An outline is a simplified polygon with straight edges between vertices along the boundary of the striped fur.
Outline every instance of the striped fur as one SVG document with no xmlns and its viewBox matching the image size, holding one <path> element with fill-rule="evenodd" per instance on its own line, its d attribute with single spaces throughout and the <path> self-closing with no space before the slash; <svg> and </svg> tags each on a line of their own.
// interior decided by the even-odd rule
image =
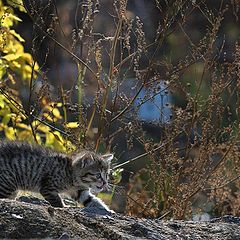
<svg viewBox="0 0 240 240">
<path fill-rule="evenodd" d="M 97 198 L 92 195 L 90 191 L 98 192 L 107 187 L 107 184 L 110 162 L 114 155 L 98 155 L 92 152 L 85 151 L 74 155 L 68 155 L 35 145 L 31 145 L 23 142 L 0 142 L 0 198 L 15 198 L 16 194 L 19 189 L 40 192 L 45 199 L 54 207 L 63 207 L 63 204 L 59 194 L 64 192 L 69 194 L 73 198 L 83 204 L 89 199 L 88 204 L 84 204 L 89 206 L 89 202 L 95 202 Z M 102 207 L 108 209 L 105 204 L 99 200 L 98 207 Z"/>
</svg>

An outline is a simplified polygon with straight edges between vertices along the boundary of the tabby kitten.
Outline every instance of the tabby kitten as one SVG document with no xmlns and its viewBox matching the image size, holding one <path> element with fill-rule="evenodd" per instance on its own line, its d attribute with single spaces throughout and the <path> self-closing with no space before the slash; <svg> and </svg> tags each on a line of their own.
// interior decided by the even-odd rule
<svg viewBox="0 0 240 240">
<path fill-rule="evenodd" d="M 90 191 L 99 192 L 108 186 L 107 180 L 110 167 L 110 163 L 113 158 L 113 154 L 102 155 L 102 156 L 92 152 L 86 151 L 71 156 L 38 146 L 22 142 L 0 142 L 0 198 L 15 198 L 18 189 L 40 192 L 45 199 L 54 207 L 63 207 L 63 203 L 58 193 L 68 193 L 73 199 L 78 201 L 89 208 L 91 206 L 103 208 L 110 211 L 106 205 L 98 198 L 93 195 Z"/>
</svg>

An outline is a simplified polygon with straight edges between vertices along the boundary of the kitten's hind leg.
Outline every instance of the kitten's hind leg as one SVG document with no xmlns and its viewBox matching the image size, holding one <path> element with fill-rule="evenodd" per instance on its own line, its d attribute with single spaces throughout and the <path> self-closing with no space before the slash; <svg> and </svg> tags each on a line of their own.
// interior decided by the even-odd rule
<svg viewBox="0 0 240 240">
<path fill-rule="evenodd" d="M 48 189 L 49 188 L 42 188 L 44 189 L 40 189 L 40 192 L 47 202 L 48 201 L 53 207 L 57 207 L 61 208 L 64 207 L 63 203 L 57 191 Z"/>
<path fill-rule="evenodd" d="M 12 192 L 12 194 L 7 198 L 12 199 L 16 199 L 16 198 L 18 191 L 16 191 Z"/>
<path fill-rule="evenodd" d="M 15 199 L 15 198 L 17 194 L 16 187 L 11 184 L 7 184 L 6 182 L 0 180 L 0 198 L 6 198 Z"/>
</svg>

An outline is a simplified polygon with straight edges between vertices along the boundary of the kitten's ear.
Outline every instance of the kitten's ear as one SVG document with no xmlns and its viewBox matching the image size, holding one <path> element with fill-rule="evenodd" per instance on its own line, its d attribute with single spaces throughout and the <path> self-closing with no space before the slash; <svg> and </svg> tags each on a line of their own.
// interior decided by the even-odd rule
<svg viewBox="0 0 240 240">
<path fill-rule="evenodd" d="M 74 163 L 80 165 L 82 169 L 83 168 L 86 167 L 92 164 L 93 162 L 93 158 L 91 154 L 86 152 L 82 152 L 84 153 L 80 153 L 75 156 L 73 163 L 74 165 Z"/>
<path fill-rule="evenodd" d="M 112 154 L 106 154 L 102 156 L 104 161 L 108 163 L 109 165 L 114 157 L 114 155 Z"/>
</svg>

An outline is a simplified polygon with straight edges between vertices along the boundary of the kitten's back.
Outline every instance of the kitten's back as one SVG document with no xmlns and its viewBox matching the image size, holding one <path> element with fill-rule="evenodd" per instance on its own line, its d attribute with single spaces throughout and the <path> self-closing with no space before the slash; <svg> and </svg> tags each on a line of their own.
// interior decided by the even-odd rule
<svg viewBox="0 0 240 240">
<path fill-rule="evenodd" d="M 58 169 L 59 162 L 62 157 L 64 161 L 64 156 L 49 149 L 43 148 L 37 145 L 31 145 L 27 143 L 21 142 L 0 142 L 0 172 L 2 173 L 0 177 L 0 181 L 7 181 L 11 183 L 10 185 L 15 185 L 15 187 L 20 189 L 37 190 L 40 186 L 42 180 L 48 172 L 49 173 L 54 174 Z"/>
</svg>

